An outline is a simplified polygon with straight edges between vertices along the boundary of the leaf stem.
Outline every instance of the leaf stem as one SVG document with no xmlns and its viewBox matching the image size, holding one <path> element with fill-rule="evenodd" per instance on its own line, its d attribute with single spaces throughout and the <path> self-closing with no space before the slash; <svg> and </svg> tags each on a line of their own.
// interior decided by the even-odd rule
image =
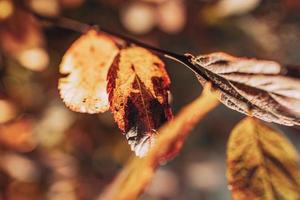
<svg viewBox="0 0 300 200">
<path fill-rule="evenodd" d="M 108 34 L 119 38 L 129 43 L 135 44 L 142 47 L 152 50 L 156 52 L 164 55 L 168 57 L 174 58 L 182 56 L 178 54 L 152 46 L 127 36 L 98 26 L 99 25 L 91 25 L 77 21 L 76 20 L 64 17 L 48 18 L 50 17 L 41 16 L 37 14 L 34 13 L 35 16 L 41 20 L 50 23 L 55 26 L 58 27 L 71 30 L 82 33 L 84 33 L 93 28 L 99 29 L 98 30 Z"/>
<path fill-rule="evenodd" d="M 72 19 L 64 17 L 56 17 L 54 18 L 42 16 L 33 12 L 34 16 L 41 20 L 51 24 L 51 25 L 65 29 L 68 29 L 77 32 L 84 33 L 91 29 L 92 28 L 97 28 L 98 30 L 121 39 L 129 43 L 134 44 L 153 51 L 162 55 L 167 58 L 183 64 L 195 73 L 200 74 L 198 73 L 202 74 L 201 70 L 190 63 L 190 60 L 193 56 L 189 54 L 179 54 L 169 51 L 156 47 L 150 45 L 132 38 L 128 36 L 118 33 L 112 31 L 107 29 L 96 26 L 91 25 Z"/>
</svg>

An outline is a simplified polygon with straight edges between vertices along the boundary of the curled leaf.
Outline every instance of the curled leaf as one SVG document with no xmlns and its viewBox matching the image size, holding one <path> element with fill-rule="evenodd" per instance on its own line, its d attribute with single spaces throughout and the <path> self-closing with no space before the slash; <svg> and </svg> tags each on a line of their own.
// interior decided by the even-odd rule
<svg viewBox="0 0 300 200">
<path fill-rule="evenodd" d="M 300 172 L 297 163 L 299 156 L 296 151 L 296 150 L 286 137 L 271 128 L 252 118 L 247 118 L 240 122 L 233 130 L 228 143 L 227 152 L 227 163 L 228 167 L 227 172 L 227 176 L 230 187 L 232 191 L 232 195 L 234 200 L 256 199 L 267 200 L 279 199 L 284 200 L 293 200 L 300 199 Z"/>
<path fill-rule="evenodd" d="M 109 107 L 108 96 L 106 90 L 107 82 L 106 80 L 108 71 L 115 57 L 119 52 L 118 48 L 112 40 L 108 36 L 98 33 L 94 30 L 90 30 L 85 34 L 75 41 L 65 54 L 60 65 L 60 72 L 63 74 L 67 74 L 67 77 L 61 78 L 59 81 L 59 86 L 60 94 L 64 102 L 71 110 L 84 113 L 98 113 L 107 111 Z"/>
<path fill-rule="evenodd" d="M 200 83 L 204 84 L 208 81 L 212 83 L 215 88 L 221 91 L 220 100 L 223 103 L 227 106 L 242 113 L 253 116 L 268 122 L 273 122 L 289 126 L 300 125 L 300 80 L 283 75 L 283 69 L 278 63 L 271 61 L 259 60 L 234 57 L 224 53 L 213 53 L 211 54 L 198 56 L 190 58 L 190 62 L 194 65 L 199 68 L 201 72 L 198 77 Z"/>
<path fill-rule="evenodd" d="M 110 69 L 108 75 L 108 87 L 110 107 L 114 115 L 115 120 L 118 124 L 119 128 L 123 131 L 133 151 L 139 156 L 144 156 L 147 152 L 150 146 L 153 144 L 156 131 L 161 125 L 172 117 L 171 109 L 168 103 L 168 95 L 170 80 L 164 66 L 164 63 L 156 56 L 144 48 L 138 47 L 130 47 L 121 50 L 119 55 L 115 59 L 114 63 Z"/>
<path fill-rule="evenodd" d="M 175 156 L 180 151 L 185 139 L 198 122 L 205 117 L 207 113 L 214 109 L 219 103 L 214 92 L 212 94 L 207 86 L 203 93 L 196 99 L 188 105 L 183 108 L 174 118 L 165 124 L 158 130 L 159 134 L 157 138 L 156 142 L 147 155 L 143 158 L 133 157 L 127 164 L 108 188 L 104 192 L 100 197 L 99 200 L 128 200 L 126 199 L 135 200 L 140 196 L 151 180 L 155 172 L 155 169 L 162 163 L 164 163 Z"/>
</svg>

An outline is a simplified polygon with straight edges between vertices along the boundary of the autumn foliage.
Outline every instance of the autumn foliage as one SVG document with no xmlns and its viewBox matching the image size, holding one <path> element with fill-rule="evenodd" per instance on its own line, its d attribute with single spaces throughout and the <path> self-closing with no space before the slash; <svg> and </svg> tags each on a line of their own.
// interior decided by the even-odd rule
<svg viewBox="0 0 300 200">
<path fill-rule="evenodd" d="M 6 200 L 68 200 L 75 199 L 122 200 L 148 199 L 147 193 L 159 194 L 154 199 L 211 199 L 215 198 L 228 199 L 224 194 L 220 195 L 212 188 L 220 187 L 216 176 L 227 177 L 228 192 L 233 200 L 300 200 L 300 181 L 299 156 L 297 149 L 299 136 L 290 135 L 289 132 L 299 132 L 300 120 L 300 71 L 298 66 L 282 64 L 286 60 L 297 59 L 300 30 L 296 22 L 300 5 L 296 0 L 282 0 L 274 2 L 255 0 L 244 1 L 222 0 L 199 2 L 179 0 L 108 1 L 60 0 L 51 1 L 45 0 L 0 0 L 0 199 Z M 166 169 L 172 163 L 178 163 L 177 168 L 157 184 L 155 175 L 157 170 Z M 219 174 L 213 164 L 203 165 L 202 158 L 223 160 L 217 164 L 226 166 L 226 173 Z M 203 87 L 192 97 L 193 86 L 191 80 L 195 80 L 195 85 Z M 179 53 L 177 42 L 183 48 L 188 49 L 186 53 Z M 194 54 L 195 49 L 212 53 Z M 193 188 L 194 192 L 184 190 L 184 185 Z M 189 160 L 197 164 L 193 167 L 188 167 Z M 186 105 L 176 105 L 181 98 Z M 201 136 L 203 132 L 210 132 L 207 138 Z M 198 149 L 192 149 L 189 144 L 197 145 Z M 190 135 L 196 127 L 198 134 Z M 266 14 L 266 8 L 270 9 L 271 16 Z M 221 51 L 234 52 L 235 56 Z M 90 25 L 91 20 L 100 25 Z M 172 92 L 177 93 L 176 98 L 172 98 Z M 112 23 L 117 15 L 117 24 Z M 231 119 L 230 112 L 237 116 Z M 244 34 L 247 39 L 239 39 Z M 212 145 L 212 141 L 222 141 Z M 205 151 L 205 146 L 209 146 L 209 151 Z M 243 54 L 252 55 L 246 58 Z M 173 90 L 173 85 L 179 88 Z"/>
<path fill-rule="evenodd" d="M 234 128 L 228 141 L 227 154 L 227 161 L 228 167 L 227 172 L 227 176 L 232 195 L 234 200 L 253 199 L 264 199 L 268 200 L 275 199 L 300 199 L 300 172 L 297 163 L 299 160 L 299 156 L 296 150 L 287 138 L 283 134 L 252 118 L 247 118 L 242 121 Z"/>
<path fill-rule="evenodd" d="M 121 50 L 120 54 L 116 59 L 108 74 L 108 90 L 111 109 L 120 129 L 126 133 L 126 137 L 131 148 L 139 156 L 144 156 L 154 141 L 157 130 L 161 125 L 172 118 L 172 114 L 171 109 L 168 103 L 168 96 L 170 80 L 166 71 L 165 72 L 164 64 L 160 59 L 147 50 L 139 47 L 131 47 Z"/>
<path fill-rule="evenodd" d="M 234 57 L 224 53 L 211 53 L 213 54 L 203 55 L 191 58 L 191 62 L 205 70 L 205 76 L 198 75 L 198 79 L 204 84 L 208 81 L 215 83 L 217 89 L 221 91 L 220 101 L 230 108 L 245 114 L 253 116 L 268 122 L 273 122 L 289 126 L 299 125 L 299 121 L 300 113 L 299 109 L 300 97 L 300 80 L 290 77 L 284 76 L 285 68 L 273 61 L 260 60 Z"/>
<path fill-rule="evenodd" d="M 131 148 L 137 156 L 146 158 L 133 158 L 99 199 L 137 199 L 149 183 L 154 172 L 161 162 L 165 162 L 174 157 L 179 152 L 190 129 L 209 111 L 217 105 L 215 98 L 208 92 L 208 87 L 200 98 L 187 107 L 172 120 L 159 129 L 160 126 L 172 118 L 172 114 L 168 101 L 168 96 L 170 81 L 163 62 L 151 52 L 141 47 L 130 46 L 121 49 L 116 56 L 116 48 L 111 48 L 111 53 L 99 60 L 106 63 L 106 68 L 102 69 L 97 64 L 91 65 L 100 69 L 90 68 L 92 73 L 99 71 L 102 76 L 102 81 L 85 72 L 79 73 L 80 79 L 89 80 L 90 84 L 85 84 L 80 81 L 69 83 L 69 87 L 62 87 L 64 77 L 60 82 L 61 94 L 68 92 L 69 97 L 75 97 L 68 105 L 73 111 L 78 111 L 73 105 L 85 106 L 86 101 L 95 96 L 96 92 L 107 92 L 103 87 L 106 85 L 110 108 L 119 127 L 126 137 Z M 224 53 L 214 53 L 206 55 L 194 56 L 186 53 L 185 57 L 174 57 L 192 69 L 203 86 L 210 83 L 220 101 L 230 108 L 245 114 L 259 118 L 265 121 L 278 123 L 290 126 L 299 124 L 299 107 L 300 81 L 292 77 L 284 76 L 282 66 L 275 62 L 269 61 L 234 57 Z M 229 185 L 234 199 L 296 199 L 300 198 L 299 181 L 299 171 L 297 165 L 298 156 L 295 150 L 288 140 L 275 131 L 255 119 L 249 117 L 240 123 L 233 131 L 229 141 L 227 153 L 228 158 L 228 169 L 227 173 Z M 90 55 L 94 55 L 91 46 L 82 47 L 78 41 L 98 45 L 100 50 L 104 45 L 90 42 L 96 39 L 105 39 L 102 35 L 91 30 L 75 42 L 64 58 L 61 70 L 67 66 L 66 61 L 71 51 L 88 49 L 87 56 L 77 54 L 78 59 L 86 60 Z M 91 91 L 92 96 L 76 101 L 76 97 L 82 94 L 75 89 L 82 87 L 83 92 Z M 73 66 L 77 66 L 82 70 L 89 67 L 90 63 L 79 62 L 76 64 L 71 62 Z M 94 90 L 94 81 L 101 86 L 102 90 Z M 112 39 L 106 37 L 107 43 L 114 44 Z M 106 100 L 107 96 L 104 95 L 97 100 Z M 90 106 L 98 107 L 94 101 Z M 77 71 L 71 68 L 69 72 L 74 73 Z M 103 77 L 107 75 L 107 84 Z M 93 61 L 97 61 L 99 57 L 95 57 Z M 91 33 L 95 37 L 91 40 Z M 83 107 L 80 111 L 85 111 Z"/>
<path fill-rule="evenodd" d="M 61 96 L 68 107 L 72 110 L 85 113 L 95 113 L 107 111 L 109 107 L 108 96 L 106 91 L 107 83 L 107 73 L 113 61 L 119 50 L 115 44 L 108 36 L 98 33 L 94 30 L 91 30 L 76 41 L 65 54 L 60 65 L 60 72 L 63 74 L 67 74 L 67 77 L 60 79 L 59 88 Z"/>
<path fill-rule="evenodd" d="M 146 49 L 139 47 L 130 47 L 119 50 L 116 43 L 109 37 L 92 29 L 78 39 L 73 44 L 64 56 L 60 68 L 60 73 L 67 74 L 67 78 L 61 78 L 59 82 L 59 88 L 62 99 L 71 110 L 86 113 L 91 113 L 105 112 L 110 108 L 119 127 L 125 135 L 131 148 L 135 152 L 137 156 L 144 156 L 153 144 L 159 127 L 168 120 L 172 118 L 172 113 L 168 101 L 168 96 L 170 80 L 164 67 L 164 63 L 156 56 Z"/>
</svg>

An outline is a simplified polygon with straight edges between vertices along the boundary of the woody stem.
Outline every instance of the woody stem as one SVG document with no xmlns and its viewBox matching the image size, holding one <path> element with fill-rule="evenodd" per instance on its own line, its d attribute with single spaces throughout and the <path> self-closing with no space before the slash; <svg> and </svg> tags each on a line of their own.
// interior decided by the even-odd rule
<svg viewBox="0 0 300 200">
<path fill-rule="evenodd" d="M 33 13 L 37 18 L 48 23 L 49 23 L 54 26 L 66 29 L 72 30 L 77 32 L 84 33 L 93 28 L 98 29 L 98 30 L 110 35 L 121 39 L 129 43 L 137 45 L 156 52 L 160 54 L 169 59 L 174 60 L 184 65 L 194 72 L 198 74 L 200 73 L 201 75 L 201 71 L 196 67 L 189 62 L 191 55 L 187 55 L 179 54 L 172 52 L 156 47 L 150 45 L 132 38 L 122 34 L 114 32 L 110 30 L 96 26 L 91 25 L 77 21 L 76 20 L 64 17 L 57 17 L 53 18 L 41 16 L 37 14 Z"/>
</svg>

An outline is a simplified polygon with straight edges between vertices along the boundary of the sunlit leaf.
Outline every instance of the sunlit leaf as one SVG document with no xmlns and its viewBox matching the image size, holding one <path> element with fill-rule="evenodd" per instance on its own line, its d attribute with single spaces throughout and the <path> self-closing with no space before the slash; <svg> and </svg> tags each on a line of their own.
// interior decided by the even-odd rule
<svg viewBox="0 0 300 200">
<path fill-rule="evenodd" d="M 297 163 L 299 157 L 296 150 L 285 136 L 273 129 L 252 118 L 247 118 L 239 123 L 233 130 L 228 143 L 227 154 L 227 162 L 228 166 L 227 173 L 228 180 L 232 193 L 233 199 L 236 200 L 252 199 L 269 200 L 277 199 L 284 200 L 293 200 L 300 199 L 300 172 Z"/>
<path fill-rule="evenodd" d="M 168 103 L 168 94 L 170 81 L 167 72 L 165 71 L 164 64 L 159 58 L 147 50 L 140 47 L 131 47 L 121 50 L 120 54 L 116 59 L 108 74 L 108 88 L 110 104 L 110 107 L 114 115 L 115 120 L 118 124 L 119 128 L 124 132 L 132 150 L 139 156 L 144 156 L 154 141 L 156 131 L 161 125 L 172 117 L 171 110 Z"/>
<path fill-rule="evenodd" d="M 213 54 L 203 55 L 195 57 L 191 56 L 191 63 L 197 67 L 202 71 L 198 78 L 201 83 L 205 84 L 207 81 L 212 82 L 216 89 L 221 90 L 220 101 L 227 106 L 233 109 L 248 115 L 254 116 L 268 122 L 273 122 L 289 126 L 300 124 L 300 80 L 283 75 L 283 69 L 278 63 L 271 61 L 241 58 L 234 57 L 223 53 L 211 53 Z"/>
<path fill-rule="evenodd" d="M 218 101 L 215 94 L 209 92 L 209 88 L 206 88 L 202 95 L 181 110 L 175 118 L 167 123 L 158 130 L 159 134 L 156 143 L 150 150 L 146 157 L 143 158 L 133 157 L 103 194 L 100 196 L 99 200 L 126 200 L 128 199 L 133 200 L 137 199 L 144 190 L 151 180 L 157 167 L 158 167 L 160 163 L 164 163 L 175 156 L 180 150 L 187 136 L 194 127 L 206 114 L 218 105 Z"/>
<path fill-rule="evenodd" d="M 85 34 L 75 41 L 65 54 L 60 65 L 60 72 L 63 74 L 67 74 L 67 77 L 61 78 L 59 81 L 59 86 L 60 94 L 63 100 L 70 109 L 74 111 L 86 113 L 98 113 L 107 111 L 109 107 L 108 96 L 106 91 L 107 81 L 106 81 L 108 70 L 119 50 L 111 38 L 105 35 L 98 33 L 94 30 L 90 30 Z"/>
</svg>

